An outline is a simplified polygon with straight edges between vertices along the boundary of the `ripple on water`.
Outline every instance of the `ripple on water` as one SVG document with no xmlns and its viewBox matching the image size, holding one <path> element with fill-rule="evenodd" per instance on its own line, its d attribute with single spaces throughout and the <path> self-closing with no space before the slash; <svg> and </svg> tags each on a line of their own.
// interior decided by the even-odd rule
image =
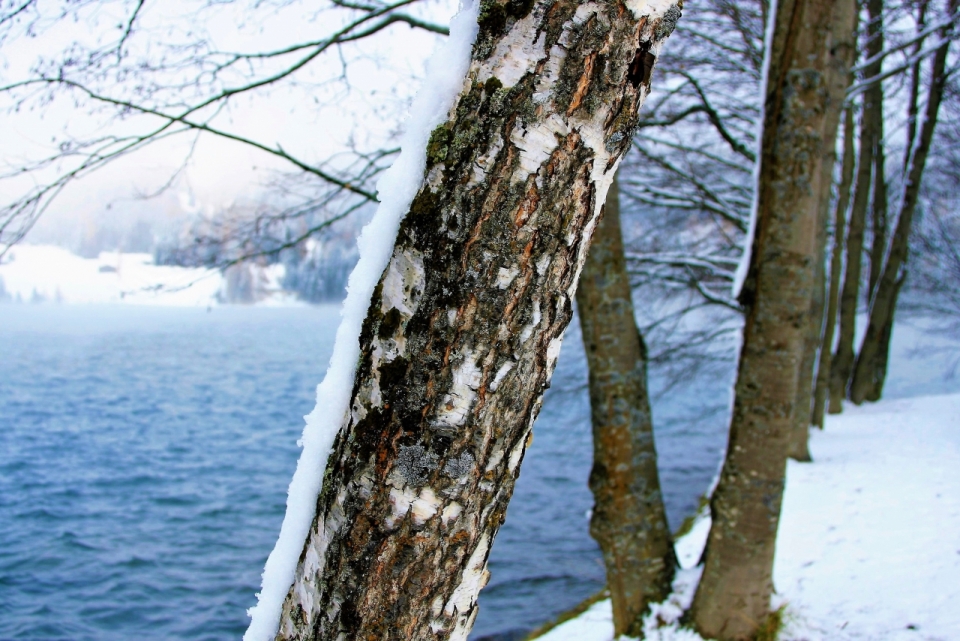
<svg viewBox="0 0 960 641">
<path fill-rule="evenodd" d="M 283 513 L 287 487 L 299 452 L 295 444 L 326 368 L 339 314 L 335 306 L 300 309 L 219 308 L 208 314 L 204 310 L 6 305 L 0 325 L 0 565 L 0 637 L 86 641 L 191 639 L 216 641 L 239 638 L 246 626 L 245 610 L 253 604 L 265 558 L 274 543 Z M 472 638 L 513 639 L 600 589 L 604 573 L 595 544 L 588 536 L 586 513 L 592 503 L 586 483 L 592 453 L 582 348 L 574 325 L 536 427 L 535 444 L 527 454 L 508 517 L 490 554 L 491 583 L 481 594 L 481 613 Z M 714 473 L 724 425 L 721 421 L 656 434 L 670 488 L 665 495 L 674 524 L 692 507 Z"/>
</svg>

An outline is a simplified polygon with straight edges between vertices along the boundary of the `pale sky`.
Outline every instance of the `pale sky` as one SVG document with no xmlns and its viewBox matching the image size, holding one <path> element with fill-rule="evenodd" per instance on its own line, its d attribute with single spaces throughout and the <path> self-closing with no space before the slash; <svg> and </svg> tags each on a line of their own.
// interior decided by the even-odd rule
<svg viewBox="0 0 960 641">
<path fill-rule="evenodd" d="M 220 127 L 269 145 L 279 144 L 283 149 L 312 163 L 338 150 L 352 134 L 361 148 L 374 150 L 399 123 L 421 76 L 424 63 L 438 37 L 398 24 L 376 36 L 376 41 L 346 52 L 351 90 L 346 96 L 338 83 L 329 88 L 313 86 L 341 75 L 337 56 L 308 67 L 297 77 L 301 86 L 284 85 L 237 99 L 214 122 Z M 203 135 L 173 193 L 144 203 L 135 194 L 153 191 L 168 180 L 185 159 L 193 136 L 170 139 L 117 161 L 65 189 L 38 225 L 34 240 L 41 240 L 77 225 L 137 214 L 159 219 L 181 216 L 183 209 L 211 213 L 235 203 L 261 199 L 263 185 L 289 166 L 283 161 L 238 143 Z M 248 11 L 251 0 L 197 12 L 201 0 L 148 1 L 139 17 L 141 37 L 129 39 L 130 56 L 156 56 L 160 46 L 193 41 L 201 33 L 221 51 L 263 51 L 315 39 L 335 28 L 331 16 L 312 13 L 307 2 L 285 2 L 281 9 L 265 6 L 255 12 Z M 80 139 L 86 135 L 144 130 L 145 121 L 119 122 L 77 106 L 71 98 L 63 98 L 41 106 L 32 101 L 23 108 L 0 119 L 3 162 L 8 167 L 51 151 L 67 133 Z M 117 38 L 120 9 L 131 4 L 118 0 L 100 2 L 77 21 L 65 20 L 36 37 L 11 40 L 0 48 L 0 80 L 4 85 L 25 76 L 39 54 L 60 51 L 77 40 L 89 45 Z M 446 0 L 432 0 L 410 11 L 445 25 L 456 7 Z M 97 89 L 118 97 L 129 90 L 120 85 L 100 84 Z M 27 183 L 0 183 L 0 197 L 6 198 Z M 29 180 L 43 180 L 42 174 Z"/>
</svg>

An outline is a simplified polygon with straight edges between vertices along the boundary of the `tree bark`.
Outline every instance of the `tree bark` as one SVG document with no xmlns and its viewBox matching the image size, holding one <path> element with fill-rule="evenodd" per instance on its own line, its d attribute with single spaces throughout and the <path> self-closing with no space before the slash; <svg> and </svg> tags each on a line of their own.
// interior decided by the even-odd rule
<svg viewBox="0 0 960 641">
<path fill-rule="evenodd" d="M 860 288 L 864 234 L 867 212 L 870 206 L 872 181 L 882 116 L 882 88 L 878 90 L 872 88 L 864 92 L 860 132 L 860 150 L 855 191 L 849 222 L 849 228 L 846 244 L 846 262 L 840 300 L 839 333 L 836 353 L 833 358 L 831 368 L 829 412 L 833 414 L 840 413 L 854 366 L 856 354 L 854 345 Z M 882 38 L 877 38 L 877 24 L 867 23 L 867 58 L 873 58 L 881 52 Z M 863 77 L 865 81 L 880 75 L 882 68 L 882 61 L 878 60 L 865 67 Z"/>
<path fill-rule="evenodd" d="M 814 286 L 812 292 L 811 307 L 800 370 L 794 424 L 788 447 L 788 457 L 803 462 L 811 461 L 808 445 L 809 428 L 812 416 L 813 390 L 818 350 L 821 345 L 826 291 L 825 268 L 827 228 L 832 196 L 833 175 L 836 162 L 836 149 L 837 133 L 847 90 L 852 80 L 851 69 L 856 57 L 857 46 L 856 37 L 857 12 L 854 3 L 844 0 L 834 6 L 831 24 L 832 31 L 828 56 L 828 66 L 824 75 L 827 95 L 824 114 L 823 154 L 822 158 L 819 197 L 817 208 L 818 238 L 814 260 Z"/>
<path fill-rule="evenodd" d="M 903 271 L 909 252 L 909 241 L 913 218 L 916 210 L 925 163 L 931 146 L 947 79 L 946 65 L 950 41 L 953 34 L 953 26 L 951 22 L 940 34 L 944 44 L 936 50 L 932 63 L 930 86 L 922 125 L 907 176 L 903 199 L 889 252 L 871 304 L 867 330 L 860 349 L 850 390 L 850 400 L 858 404 L 866 400 L 878 400 L 882 394 L 896 303 L 904 277 Z M 948 11 L 956 12 L 957 0 L 948 3 Z"/>
<path fill-rule="evenodd" d="M 887 372 L 890 346 L 894 323 L 894 316 L 898 299 L 903 283 L 907 277 L 905 272 L 897 279 L 890 297 L 890 313 L 880 331 L 878 351 L 874 359 L 873 374 L 874 378 L 863 399 L 873 402 L 880 400 Z"/>
<path fill-rule="evenodd" d="M 818 230 L 817 212 L 821 188 L 825 108 L 827 101 L 826 75 L 834 1 L 828 0 L 783 0 L 776 13 L 769 61 L 759 173 L 757 219 L 749 272 L 740 296 L 746 315 L 727 454 L 718 485 L 711 499 L 712 526 L 707 544 L 703 574 L 692 605 L 692 622 L 704 638 L 750 640 L 769 613 L 775 544 L 784 480 L 788 441 L 796 406 L 800 362 L 808 324 Z"/>
<path fill-rule="evenodd" d="M 282 612 L 277 640 L 466 639 L 477 613 L 477 595 L 487 580 L 486 560 L 506 510 L 540 404 L 558 356 L 562 334 L 572 316 L 571 301 L 608 185 L 631 138 L 661 43 L 671 32 L 681 12 L 669 2 L 640 3 L 635 12 L 620 3 L 583 3 L 570 0 L 507 3 L 487 0 L 481 6 L 478 35 L 464 87 L 446 121 L 430 137 L 425 175 L 400 229 L 392 255 L 373 296 L 360 338 L 360 354 L 350 407 L 333 444 L 312 524 Z"/>
<path fill-rule="evenodd" d="M 849 205 L 855 168 L 855 155 L 853 109 L 847 106 L 844 123 L 844 148 L 840 183 L 837 203 L 834 213 L 834 244 L 831 255 L 829 293 L 816 381 L 811 423 L 822 429 L 831 371 L 832 349 L 835 333 L 843 259 L 846 216 L 846 212 Z"/>
<path fill-rule="evenodd" d="M 909 169 L 916 141 L 919 111 L 919 99 L 922 61 L 918 58 L 911 68 L 911 84 L 909 92 L 906 128 L 906 143 L 904 148 L 903 169 L 905 174 Z M 926 13 L 930 0 L 919 0 L 916 29 L 918 34 L 923 32 L 926 26 Z M 922 49 L 926 38 L 919 38 L 912 48 L 912 55 L 916 57 Z"/>
<path fill-rule="evenodd" d="M 811 462 L 812 458 L 809 451 L 809 426 L 811 422 L 813 379 L 818 347 L 820 343 L 824 311 L 824 287 L 825 271 L 824 267 L 826 235 L 826 224 L 818 211 L 818 239 L 816 253 L 813 259 L 814 276 L 810 306 L 799 369 L 796 399 L 792 427 L 788 439 L 787 453 L 788 457 L 799 462 Z M 828 187 L 832 181 L 830 176 L 824 175 L 820 180 L 825 180 Z M 824 157 L 824 165 L 829 162 Z"/>
<path fill-rule="evenodd" d="M 594 454 L 589 483 L 595 499 L 589 531 L 602 549 L 612 603 L 615 635 L 643 636 L 642 619 L 650 604 L 660 602 L 668 596 L 677 562 L 661 494 L 652 419 L 647 386 L 645 345 L 636 324 L 621 232 L 618 189 L 616 179 L 608 191 L 603 217 L 594 234 L 576 297 L 588 367 Z"/>
<path fill-rule="evenodd" d="M 857 310 L 860 300 L 860 279 L 863 262 L 863 233 L 870 204 L 872 182 L 878 178 L 874 173 L 877 167 L 876 157 L 883 129 L 883 89 L 880 83 L 875 83 L 863 93 L 863 112 L 860 123 L 860 160 L 857 172 L 857 184 L 853 199 L 853 208 L 850 212 L 850 229 L 847 239 L 847 257 L 840 303 L 840 331 L 837 343 L 837 352 L 830 367 L 830 414 L 837 414 L 843 411 L 843 400 L 847 393 L 847 386 L 852 376 L 856 357 L 854 343 L 857 321 Z M 883 8 L 883 0 L 869 0 L 868 7 L 871 19 L 867 24 L 867 37 L 866 58 L 875 58 L 881 53 L 883 45 L 883 34 L 880 29 L 882 25 L 872 20 L 875 12 Z M 883 65 L 882 60 L 877 60 L 864 68 L 863 77 L 865 81 L 880 75 Z M 870 290 L 866 293 L 869 300 Z"/>
<path fill-rule="evenodd" d="M 874 120 L 876 129 L 872 142 L 873 146 L 873 192 L 871 212 L 871 231 L 870 264 L 866 297 L 868 303 L 872 299 L 882 268 L 887 246 L 888 191 L 885 170 L 884 120 L 883 87 L 881 81 L 869 86 L 865 92 L 865 103 L 875 110 Z M 867 0 L 868 17 L 867 30 L 868 34 L 867 55 L 871 57 L 883 51 L 885 44 L 884 19 L 884 0 Z M 876 63 L 876 74 L 881 72 L 882 63 Z"/>
</svg>

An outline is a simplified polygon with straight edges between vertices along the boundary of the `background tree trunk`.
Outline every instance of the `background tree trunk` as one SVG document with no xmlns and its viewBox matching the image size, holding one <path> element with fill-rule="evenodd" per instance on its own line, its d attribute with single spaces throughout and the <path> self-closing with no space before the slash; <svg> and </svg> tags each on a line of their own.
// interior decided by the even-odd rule
<svg viewBox="0 0 960 641">
<path fill-rule="evenodd" d="M 851 71 L 857 53 L 857 9 L 851 1 L 843 0 L 835 4 L 832 16 L 828 65 L 824 76 L 827 96 L 823 118 L 823 155 L 820 168 L 819 201 L 817 205 L 818 237 L 814 259 L 814 284 L 811 297 L 811 306 L 800 369 L 794 423 L 788 447 L 788 457 L 807 463 L 812 460 L 808 448 L 809 427 L 811 423 L 814 384 L 818 350 L 821 346 L 826 292 L 825 268 L 827 228 L 832 196 L 833 175 L 836 164 L 836 149 L 837 133 L 847 90 L 852 80 Z"/>
<path fill-rule="evenodd" d="M 903 272 L 894 285 L 891 297 L 889 316 L 881 330 L 879 337 L 878 351 L 875 357 L 873 369 L 873 380 L 864 396 L 864 400 L 874 402 L 880 400 L 887 372 L 890 345 L 894 324 L 894 317 L 898 299 L 903 284 L 906 278 L 906 272 Z"/>
<path fill-rule="evenodd" d="M 918 125 L 919 107 L 919 98 L 922 69 L 922 61 L 918 58 L 911 68 L 911 84 L 908 96 L 908 101 L 906 131 L 906 143 L 904 148 L 903 169 L 904 173 L 908 172 L 916 142 L 916 137 Z M 923 32 L 926 25 L 926 14 L 929 4 L 929 0 L 919 0 L 917 8 L 917 25 L 916 29 L 919 34 Z M 921 52 L 926 38 L 918 38 L 912 49 L 913 56 L 917 56 Z"/>
<path fill-rule="evenodd" d="M 854 344 L 857 312 L 859 303 L 864 233 L 867 211 L 870 206 L 873 173 L 876 167 L 875 158 L 882 129 L 882 108 L 883 92 L 881 83 L 876 83 L 864 92 L 861 120 L 859 165 L 846 245 L 846 266 L 840 303 L 839 332 L 837 350 L 832 362 L 831 371 L 829 413 L 838 413 L 842 411 L 842 405 L 853 370 L 856 356 Z M 883 41 L 882 34 L 878 33 L 879 24 L 871 21 L 865 26 L 867 31 L 866 58 L 871 59 L 880 55 Z M 882 60 L 877 60 L 865 67 L 862 80 L 867 81 L 879 75 L 882 69 Z M 877 0 L 870 0 L 870 12 L 875 11 Z"/>
<path fill-rule="evenodd" d="M 808 446 L 809 426 L 811 422 L 814 370 L 821 339 L 821 335 L 824 313 L 824 305 L 826 224 L 820 211 L 818 215 L 818 233 L 817 254 L 813 259 L 814 275 L 810 308 L 800 364 L 797 388 L 797 396 L 794 410 L 793 425 L 788 440 L 788 457 L 800 462 L 808 462 L 812 461 Z M 829 188 L 832 177 L 825 174 L 820 180 L 826 180 L 829 208 Z M 825 166 L 831 164 L 826 156 L 823 161 Z"/>
<path fill-rule="evenodd" d="M 642 636 L 642 619 L 649 606 L 668 597 L 677 561 L 661 495 L 650 403 L 647 388 L 645 347 L 635 319 L 621 233 L 618 186 L 616 179 L 607 194 L 604 215 L 594 234 L 577 291 L 576 297 L 588 367 L 594 454 L 590 485 L 595 501 L 591 521 L 591 533 L 603 552 L 608 586 L 612 598 L 615 635 Z"/>
<path fill-rule="evenodd" d="M 760 164 L 757 218 L 749 273 L 740 296 L 746 316 L 727 454 L 719 482 L 711 500 L 712 525 L 705 554 L 705 568 L 692 605 L 693 624 L 704 638 L 750 640 L 769 613 L 774 552 L 784 479 L 788 437 L 793 426 L 800 364 L 808 323 L 818 231 L 817 209 L 819 204 L 826 100 L 826 73 L 834 2 L 827 0 L 786 0 L 780 3 L 775 18 L 769 63 Z"/>
<path fill-rule="evenodd" d="M 846 217 L 846 211 L 849 205 L 855 168 L 856 153 L 854 141 L 855 134 L 853 108 L 848 106 L 846 110 L 844 124 L 844 149 L 838 197 L 834 214 L 834 243 L 831 256 L 828 300 L 816 381 L 811 423 L 822 429 L 831 373 L 832 347 L 835 334 L 843 260 Z"/>
<path fill-rule="evenodd" d="M 903 200 L 889 253 L 872 300 L 867 330 L 858 356 L 850 391 L 851 400 L 858 404 L 866 400 L 878 400 L 882 393 L 896 302 L 904 277 L 903 271 L 909 252 L 909 241 L 913 218 L 917 207 L 924 168 L 932 141 L 947 78 L 946 63 L 953 27 L 951 22 L 940 34 L 944 42 L 933 57 L 930 85 L 924 119 L 908 171 Z M 951 0 L 947 9 L 952 13 L 956 11 L 957 0 Z"/>
<path fill-rule="evenodd" d="M 869 86 L 865 92 L 865 103 L 876 111 L 874 119 L 876 129 L 873 140 L 873 192 L 871 212 L 871 231 L 870 264 L 866 297 L 868 303 L 872 298 L 882 269 L 887 247 L 888 192 L 885 169 L 884 111 L 882 83 L 878 82 Z M 868 15 L 867 32 L 868 36 L 867 51 L 868 58 L 883 51 L 885 44 L 884 19 L 884 0 L 868 0 L 867 5 Z M 881 73 L 881 63 L 877 63 L 876 74 Z"/>
<path fill-rule="evenodd" d="M 680 13 L 678 7 L 656 2 L 634 13 L 619 3 L 592 4 L 546 0 L 530 4 L 483 2 L 467 79 L 448 120 L 431 134 L 424 179 L 400 227 L 394 251 L 374 293 L 360 338 L 360 356 L 349 411 L 336 437 L 307 539 L 283 609 L 277 639 L 399 639 L 466 639 L 477 612 L 476 598 L 487 579 L 486 559 L 505 514 L 528 440 L 572 313 L 571 301 L 594 227 L 618 161 L 629 145 L 661 43 L 672 31 Z"/>
<path fill-rule="evenodd" d="M 814 272 L 809 314 L 806 320 L 806 330 L 803 342 L 803 349 L 799 367 L 796 397 L 793 416 L 793 424 L 787 440 L 787 457 L 800 462 L 812 462 L 808 446 L 809 428 L 811 421 L 814 371 L 821 335 L 824 313 L 824 299 L 825 271 L 824 267 L 826 236 L 826 226 L 821 211 L 818 211 L 818 238 L 816 254 L 812 260 Z M 820 180 L 827 180 L 828 190 L 832 178 L 824 173 Z M 828 159 L 824 157 L 824 165 L 828 164 Z"/>
</svg>

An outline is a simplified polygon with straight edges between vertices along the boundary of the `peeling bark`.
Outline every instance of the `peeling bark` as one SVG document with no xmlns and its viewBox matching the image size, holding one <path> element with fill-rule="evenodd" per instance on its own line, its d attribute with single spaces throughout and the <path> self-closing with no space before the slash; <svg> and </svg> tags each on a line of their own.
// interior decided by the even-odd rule
<svg viewBox="0 0 960 641">
<path fill-rule="evenodd" d="M 668 597 L 677 561 L 662 499 L 647 382 L 645 345 L 636 324 L 620 226 L 618 185 L 615 180 L 607 194 L 604 214 L 593 237 L 576 297 L 588 365 L 594 457 L 589 483 L 595 500 L 591 521 L 591 534 L 603 552 L 608 586 L 612 600 L 615 635 L 643 636 L 642 620 L 650 605 Z"/>
<path fill-rule="evenodd" d="M 313 523 L 284 606 L 277 640 L 466 639 L 477 613 L 477 595 L 487 581 L 486 559 L 501 523 L 571 314 L 571 301 L 601 207 L 620 157 L 627 149 L 660 47 L 679 17 L 679 7 L 668 1 L 585 3 L 575 1 L 501 2 L 484 0 L 479 16 L 480 29 L 463 89 L 447 122 L 432 132 L 425 178 L 400 228 L 394 252 L 374 293 L 360 339 L 361 353 L 350 407 L 331 452 Z"/>
<path fill-rule="evenodd" d="M 749 272 L 740 296 L 746 315 L 727 453 L 719 482 L 711 500 L 712 525 L 705 554 L 704 571 L 691 608 L 692 621 L 702 637 L 726 640 L 751 640 L 769 613 L 775 543 L 783 490 L 788 441 L 796 405 L 800 362 L 808 324 L 818 229 L 817 213 L 821 186 L 825 111 L 828 92 L 826 75 L 831 34 L 832 0 L 783 0 L 776 13 L 770 56 L 759 172 L 757 221 Z"/>
</svg>

